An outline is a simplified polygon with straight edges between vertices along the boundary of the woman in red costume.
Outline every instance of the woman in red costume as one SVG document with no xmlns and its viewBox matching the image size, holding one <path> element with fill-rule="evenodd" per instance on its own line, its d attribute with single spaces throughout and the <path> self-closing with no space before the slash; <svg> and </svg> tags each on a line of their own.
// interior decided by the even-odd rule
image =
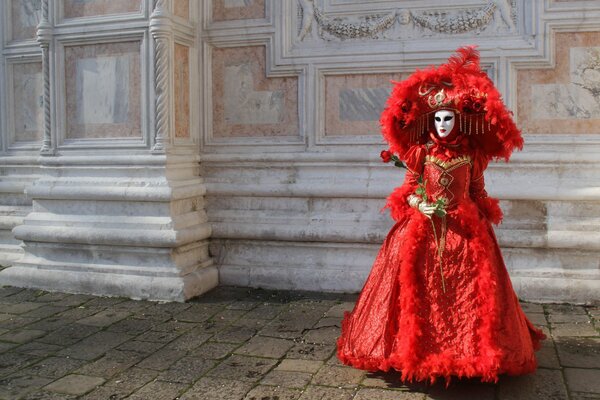
<svg viewBox="0 0 600 400">
<path fill-rule="evenodd" d="M 405 182 L 388 197 L 386 205 L 396 223 L 388 234 L 352 312 L 345 314 L 336 356 L 345 364 L 371 371 L 399 370 L 403 381 L 434 381 L 443 376 L 448 384 L 451 377 L 478 377 L 485 382 L 497 382 L 500 374 L 519 375 L 533 372 L 537 366 L 534 352 L 546 336 L 527 319 L 514 292 L 491 225 L 501 222 L 502 214 L 497 200 L 489 197 L 484 188 L 483 173 L 491 159 L 508 159 L 514 148 L 522 148 L 522 138 L 493 83 L 480 68 L 478 52 L 472 47 L 461 48 L 443 65 L 416 72 L 404 81 L 396 83 L 381 118 L 383 134 L 391 150 L 407 167 Z"/>
</svg>

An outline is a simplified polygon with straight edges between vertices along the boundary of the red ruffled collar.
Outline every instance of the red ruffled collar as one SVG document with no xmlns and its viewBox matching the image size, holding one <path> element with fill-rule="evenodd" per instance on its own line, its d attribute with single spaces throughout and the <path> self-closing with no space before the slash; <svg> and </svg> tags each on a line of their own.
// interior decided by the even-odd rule
<svg viewBox="0 0 600 400">
<path fill-rule="evenodd" d="M 428 153 L 442 159 L 450 159 L 465 155 L 472 153 L 469 143 L 469 140 L 463 135 L 457 132 L 456 128 L 451 134 L 444 138 L 441 138 L 436 135 L 434 131 L 430 132 L 430 139 L 433 143 Z"/>
</svg>

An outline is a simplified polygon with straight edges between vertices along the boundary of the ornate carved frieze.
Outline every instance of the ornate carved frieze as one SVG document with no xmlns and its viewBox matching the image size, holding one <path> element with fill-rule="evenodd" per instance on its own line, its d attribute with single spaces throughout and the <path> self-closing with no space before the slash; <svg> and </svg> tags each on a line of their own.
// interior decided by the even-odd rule
<svg viewBox="0 0 600 400">
<path fill-rule="evenodd" d="M 299 18 L 298 40 L 302 41 L 312 34 L 314 25 L 317 24 L 317 33 L 319 38 L 327 41 L 357 39 L 396 39 L 411 38 L 416 32 L 420 35 L 436 35 L 479 34 L 489 29 L 497 31 L 502 30 L 509 33 L 516 32 L 516 0 L 489 0 L 479 6 L 466 6 L 462 8 L 443 6 L 434 11 L 411 8 L 394 9 L 374 14 L 341 16 L 337 15 L 328 15 L 318 4 L 316 0 L 298 0 Z"/>
</svg>

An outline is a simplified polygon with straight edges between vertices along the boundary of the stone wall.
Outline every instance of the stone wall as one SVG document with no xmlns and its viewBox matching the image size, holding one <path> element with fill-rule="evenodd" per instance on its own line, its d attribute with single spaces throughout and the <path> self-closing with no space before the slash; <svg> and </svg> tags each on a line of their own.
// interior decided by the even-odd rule
<svg viewBox="0 0 600 400">
<path fill-rule="evenodd" d="M 210 247 L 220 271 L 220 283 L 273 288 L 338 291 L 360 291 L 377 251 L 392 223 L 388 214 L 379 212 L 387 195 L 404 180 L 401 171 L 381 163 L 378 154 L 384 147 L 377 120 L 394 81 L 402 79 L 415 69 L 441 63 L 460 45 L 478 44 L 484 68 L 499 87 L 524 134 L 525 148 L 508 163 L 493 163 L 486 173 L 488 192 L 500 198 L 506 220 L 496 231 L 517 293 L 526 300 L 588 302 L 597 300 L 600 292 L 600 193 L 597 182 L 600 178 L 600 120 L 597 88 L 600 84 L 599 43 L 600 6 L 594 1 L 554 1 L 494 0 L 443 2 L 324 0 L 246 1 L 218 0 L 204 2 L 201 58 L 203 119 L 201 151 L 203 175 L 207 186 L 207 212 L 214 231 Z"/>
<path fill-rule="evenodd" d="M 525 0 L 392 1 L 386 0 L 140 0 L 130 1 L 12 0 L 0 2 L 0 265 L 11 265 L 0 273 L 0 284 L 156 299 L 185 300 L 220 283 L 270 288 L 328 291 L 359 291 L 392 220 L 380 211 L 386 197 L 403 179 L 402 172 L 380 162 L 379 153 L 384 147 L 377 121 L 393 81 L 402 79 L 416 69 L 442 63 L 460 45 L 478 44 L 483 67 L 501 90 L 525 136 L 525 148 L 508 163 L 493 163 L 485 174 L 489 192 L 500 198 L 506 220 L 496 231 L 516 290 L 524 300 L 594 302 L 600 291 L 600 104 L 600 6 L 597 1 Z"/>
<path fill-rule="evenodd" d="M 207 250 L 211 230 L 204 207 L 205 186 L 199 174 L 198 153 L 198 117 L 190 111 L 200 103 L 192 94 L 197 86 L 197 6 L 186 0 L 89 1 L 53 0 L 11 0 L 0 3 L 0 24 L 3 28 L 0 97 L 2 114 L 0 168 L 0 262 L 11 267 L 0 271 L 0 284 L 93 294 L 115 295 L 158 300 L 183 300 L 199 295 L 217 285 L 218 273 Z"/>
</svg>

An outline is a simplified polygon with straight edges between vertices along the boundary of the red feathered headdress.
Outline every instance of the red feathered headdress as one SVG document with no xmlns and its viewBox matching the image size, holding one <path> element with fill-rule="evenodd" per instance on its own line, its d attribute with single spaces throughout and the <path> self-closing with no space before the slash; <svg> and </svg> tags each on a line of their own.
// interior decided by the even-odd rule
<svg viewBox="0 0 600 400">
<path fill-rule="evenodd" d="M 515 148 L 521 149 L 523 144 L 521 133 L 512 120 L 511 113 L 504 105 L 500 94 L 485 72 L 480 69 L 479 54 L 474 46 L 458 48 L 457 53 L 450 57 L 447 63 L 437 67 L 432 66 L 423 71 L 417 70 L 403 82 L 396 82 L 381 117 L 382 133 L 392 152 L 397 153 L 401 158 L 412 145 L 427 141 L 429 131 L 434 129 L 433 114 L 440 109 L 452 109 L 457 115 L 460 132 L 467 136 L 472 146 L 486 154 L 489 159 L 496 158 L 508 159 Z"/>
</svg>

